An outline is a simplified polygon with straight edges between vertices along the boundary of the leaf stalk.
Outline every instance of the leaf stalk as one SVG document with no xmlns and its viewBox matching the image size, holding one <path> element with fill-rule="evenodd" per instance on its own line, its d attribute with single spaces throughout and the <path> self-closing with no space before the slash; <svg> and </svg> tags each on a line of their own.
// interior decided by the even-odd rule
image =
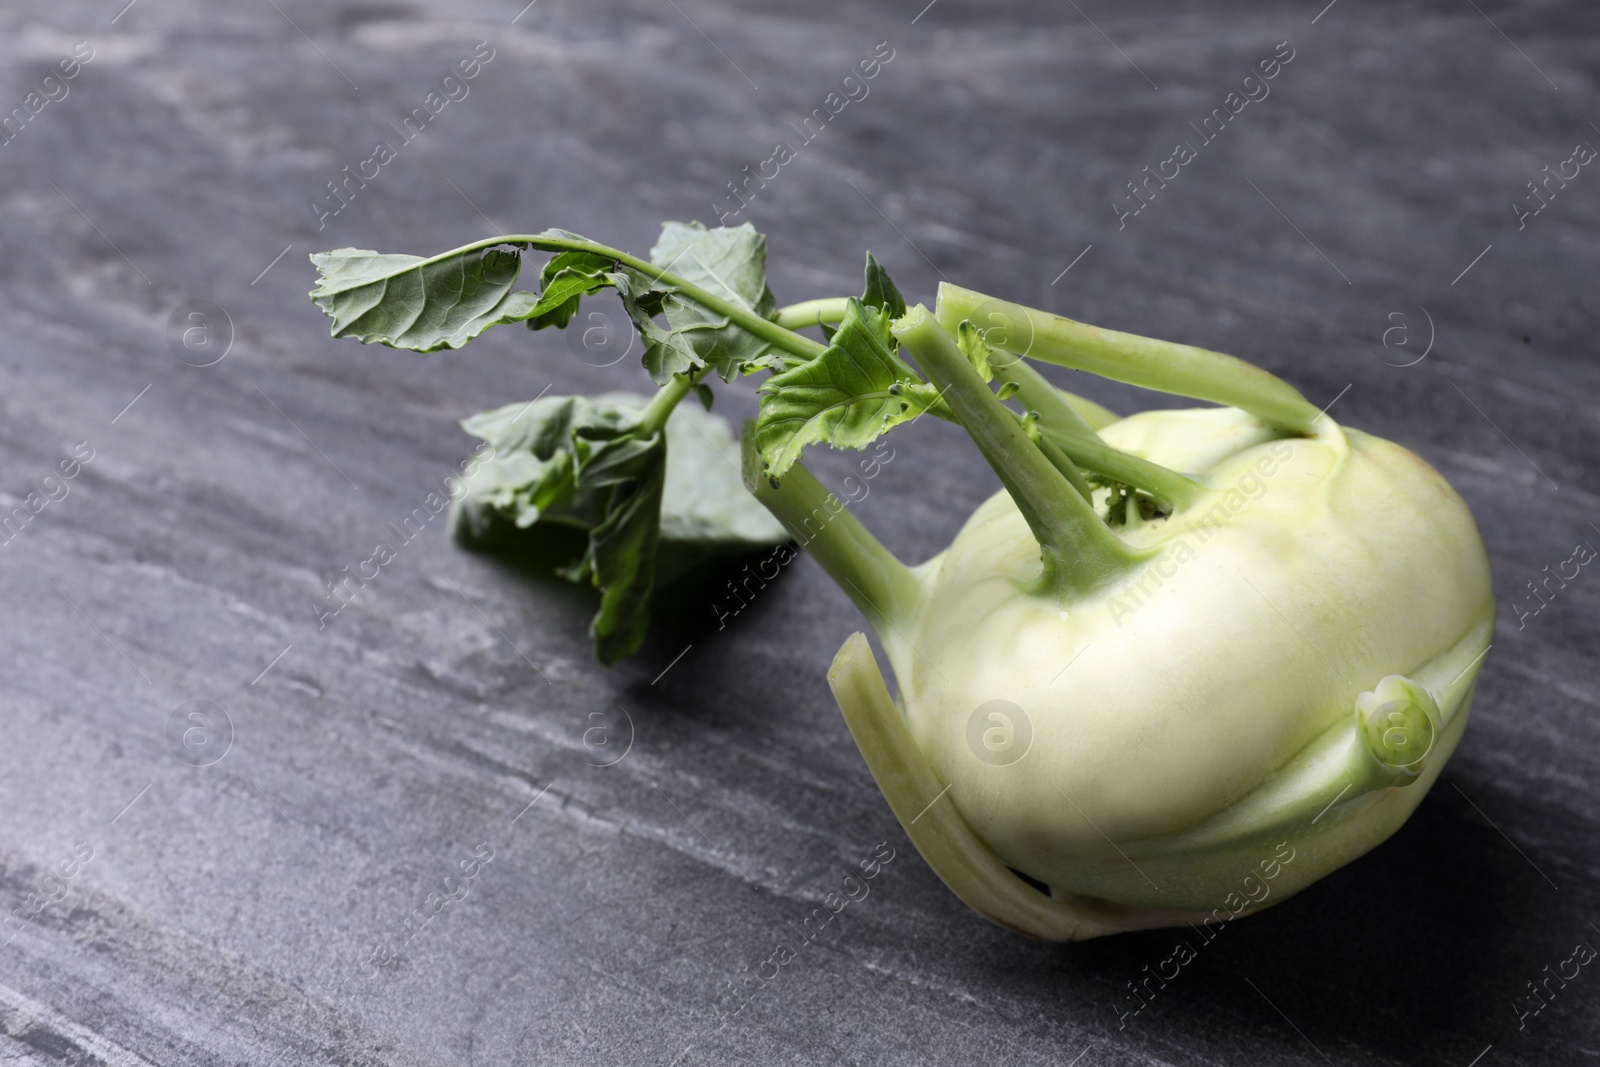
<svg viewBox="0 0 1600 1067">
<path fill-rule="evenodd" d="M 934 384 L 939 386 L 959 420 L 1007 489 L 1040 545 L 1047 581 L 1065 595 L 1084 595 L 1117 576 L 1142 558 L 1103 523 L 1089 504 L 1025 432 L 1014 413 L 998 399 L 956 343 L 926 308 L 920 305 L 894 324 L 894 333 Z"/>
<path fill-rule="evenodd" d="M 952 334 L 963 319 L 971 319 L 981 328 L 991 321 L 1005 325 L 1005 341 L 990 344 L 1016 355 L 1086 371 L 1145 388 L 1237 407 L 1288 433 L 1313 437 L 1320 412 L 1289 384 L 1266 371 L 1233 356 L 1195 347 L 1095 327 L 1042 311 L 993 298 L 946 283 L 940 283 L 937 304 L 939 320 Z"/>
</svg>

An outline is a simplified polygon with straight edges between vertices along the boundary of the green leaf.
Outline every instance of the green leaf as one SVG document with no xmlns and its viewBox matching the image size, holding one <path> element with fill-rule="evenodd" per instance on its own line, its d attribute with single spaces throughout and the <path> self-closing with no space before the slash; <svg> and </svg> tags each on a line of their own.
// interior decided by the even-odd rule
<svg viewBox="0 0 1600 1067">
<path fill-rule="evenodd" d="M 712 364 L 727 381 L 762 366 L 785 365 L 769 344 L 729 324 L 727 317 L 710 311 L 661 278 L 592 252 L 565 252 L 553 257 L 544 270 L 542 294 L 529 322 L 530 327 L 566 326 L 577 311 L 580 298 L 604 287 L 614 287 L 644 344 L 643 364 L 657 385 Z M 682 280 L 766 318 L 775 306 L 765 280 L 765 239 L 750 227 L 708 229 L 699 223 L 667 222 L 652 255 L 652 264 Z M 655 320 L 665 314 L 665 327 Z"/>
<path fill-rule="evenodd" d="M 618 273 L 617 287 L 625 309 L 645 344 L 643 359 L 644 367 L 658 386 L 665 385 L 673 376 L 697 371 L 707 364 L 701 349 L 714 348 L 714 333 L 726 325 L 726 320 L 713 317 L 708 314 L 680 326 L 674 326 L 670 314 L 668 327 L 664 327 L 655 321 L 655 316 L 661 313 L 672 290 L 659 284 L 639 271 L 624 266 Z"/>
<path fill-rule="evenodd" d="M 468 542 L 493 542 L 500 523 L 524 530 L 544 521 L 587 529 L 599 521 L 603 512 L 593 494 L 579 494 L 578 477 L 579 446 L 586 441 L 605 440 L 633 432 L 637 425 L 636 412 L 599 398 L 549 397 L 483 412 L 462 421 L 463 429 L 489 443 L 487 455 L 473 464 L 459 490 L 455 521 L 457 535 Z"/>
<path fill-rule="evenodd" d="M 674 374 L 689 373 L 705 365 L 695 347 L 674 329 L 661 327 L 654 319 L 662 313 L 665 299 L 673 290 L 644 273 L 616 262 L 613 258 L 587 251 L 559 253 L 548 262 L 543 272 L 543 289 L 539 302 L 527 324 L 534 330 L 549 326 L 565 328 L 577 312 L 581 297 L 606 287 L 615 288 L 633 325 L 644 341 L 644 365 L 658 385 L 664 385 Z"/>
<path fill-rule="evenodd" d="M 768 319 L 776 306 L 765 276 L 766 239 L 749 224 L 709 229 L 699 223 L 666 222 L 650 257 L 653 264 L 717 297 Z M 717 315 L 672 289 L 664 289 L 663 309 L 672 331 L 692 353 L 690 363 L 713 366 L 726 382 L 763 367 L 782 369 L 787 363 L 771 344 L 742 329 L 729 326 L 727 317 Z M 649 368 L 659 385 L 665 381 L 656 367 Z"/>
<path fill-rule="evenodd" d="M 492 247 L 472 246 L 427 259 L 347 248 L 311 256 L 320 274 L 312 298 L 333 320 L 333 335 L 423 352 L 460 347 L 493 325 L 524 320 L 533 329 L 569 326 L 582 298 L 608 286 L 616 289 L 644 344 L 643 363 L 657 385 L 711 366 L 727 381 L 762 368 L 779 370 L 799 360 L 693 299 L 692 292 L 730 304 L 761 319 L 770 319 L 775 304 L 765 279 L 765 238 L 750 226 L 709 229 L 698 223 L 667 222 L 652 253 L 657 272 L 624 265 L 621 252 L 571 249 L 557 252 L 542 269 L 540 295 L 515 289 L 523 249 L 545 238 L 595 244 L 576 234 L 552 228 L 532 237 L 518 236 Z M 662 271 L 676 276 L 669 283 L 661 278 Z"/>
<path fill-rule="evenodd" d="M 667 479 L 661 518 L 663 543 L 679 562 L 691 556 L 732 555 L 754 552 L 790 540 L 784 526 L 744 488 L 740 465 L 740 447 L 733 428 L 727 420 L 681 403 L 667 423 L 668 452 Z"/>
<path fill-rule="evenodd" d="M 592 501 L 578 498 L 573 474 L 577 445 L 567 446 L 576 437 L 592 440 L 631 431 L 648 399 L 629 393 L 607 393 L 591 398 L 560 397 L 507 405 L 463 420 L 464 429 L 490 444 L 489 457 L 475 465 L 458 493 L 457 534 L 468 542 L 489 543 L 507 526 L 524 529 L 541 522 L 587 527 L 596 522 Z M 668 450 L 666 493 L 661 514 L 662 536 L 675 550 L 699 547 L 711 554 L 752 551 L 786 541 L 785 529 L 743 487 L 739 469 L 739 447 L 729 422 L 685 403 L 675 410 L 666 427 Z M 569 485 L 573 492 L 561 495 L 561 486 Z"/>
<path fill-rule="evenodd" d="M 589 627 L 597 657 L 608 665 L 636 650 L 648 627 L 648 601 L 654 586 L 662 488 L 665 482 L 667 445 L 664 433 L 638 436 L 638 410 L 604 398 L 553 397 L 485 412 L 464 421 L 462 427 L 490 443 L 493 453 L 471 470 L 462 486 L 454 523 L 458 536 L 469 541 L 492 532 L 497 519 L 523 530 L 542 522 L 579 527 L 589 533 L 585 549 L 577 560 L 550 560 L 567 579 L 592 584 L 601 591 L 601 606 Z"/>
<path fill-rule="evenodd" d="M 633 394 L 611 393 L 593 397 L 549 397 L 481 413 L 463 422 L 463 427 L 489 444 L 488 455 L 473 464 L 458 490 L 453 525 L 457 538 L 478 548 L 503 549 L 530 556 L 569 580 L 600 587 L 603 599 L 591 626 L 597 657 L 610 664 L 637 648 L 648 626 L 649 599 L 654 589 L 707 558 L 762 549 L 789 539 L 781 525 L 744 489 L 737 466 L 738 449 L 727 421 L 688 405 L 679 405 L 667 423 L 665 434 L 637 437 L 638 417 L 648 400 Z M 583 532 L 582 544 L 538 532 L 563 527 Z"/>
<path fill-rule="evenodd" d="M 588 549 L 580 566 L 589 582 L 601 592 L 601 606 L 591 621 L 590 632 L 596 657 L 607 667 L 638 650 L 649 628 L 649 599 L 655 587 L 660 514 L 665 479 L 667 447 L 664 433 L 642 439 L 628 438 L 605 441 L 594 447 L 588 461 L 580 465 L 579 485 L 582 492 L 589 478 L 596 479 L 587 491 L 607 491 L 603 508 L 604 518 L 590 530 Z"/>
<path fill-rule="evenodd" d="M 348 248 L 310 256 L 319 273 L 319 284 L 311 293 L 312 300 L 333 319 L 332 335 L 422 352 L 459 348 L 491 326 L 526 319 L 539 303 L 533 294 L 514 289 L 520 270 L 520 251 L 498 247 L 450 253 L 429 259 Z"/>
<path fill-rule="evenodd" d="M 541 295 L 527 322 L 530 329 L 540 329 L 550 326 L 563 329 L 577 312 L 581 297 L 612 284 L 609 274 L 616 262 L 607 257 L 587 251 L 570 251 L 557 254 L 548 261 L 541 274 Z"/>
<path fill-rule="evenodd" d="M 906 313 L 908 304 L 885 270 L 869 251 L 866 258 L 865 286 L 861 302 L 865 306 L 877 308 L 885 312 L 889 320 L 897 319 Z"/>
<path fill-rule="evenodd" d="M 884 340 L 888 321 L 883 312 L 852 299 L 829 346 L 815 359 L 769 378 L 761 387 L 761 408 L 756 423 L 757 443 L 771 479 L 781 478 L 811 443 L 826 443 L 836 448 L 861 449 L 894 426 L 913 419 L 938 400 L 937 392 Z"/>
<path fill-rule="evenodd" d="M 665 438 L 662 433 L 640 437 L 630 434 L 620 437 L 595 440 L 575 434 L 574 449 L 577 460 L 577 478 L 580 492 L 595 492 L 625 483 L 638 477 L 643 456 L 648 456 Z"/>
</svg>

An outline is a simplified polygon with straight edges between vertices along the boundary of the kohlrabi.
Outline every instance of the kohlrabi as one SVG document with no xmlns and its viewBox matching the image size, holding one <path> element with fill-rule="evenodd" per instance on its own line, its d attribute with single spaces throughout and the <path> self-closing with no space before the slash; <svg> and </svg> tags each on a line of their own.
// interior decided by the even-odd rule
<svg viewBox="0 0 1600 1067">
<path fill-rule="evenodd" d="M 654 398 L 550 398 L 476 417 L 466 425 L 496 447 L 494 471 L 463 486 L 468 526 L 565 523 L 586 536 L 561 572 L 602 590 L 593 639 L 606 663 L 638 649 L 669 529 L 712 548 L 767 543 L 782 534 L 728 498 L 729 472 L 706 454 L 698 474 L 666 475 L 675 407 L 692 392 L 710 406 L 707 378 L 769 372 L 741 441 L 745 484 L 854 601 L 882 644 L 898 686 L 892 697 L 864 634 L 849 637 L 828 679 L 860 750 L 906 832 L 952 890 L 992 921 L 1039 937 L 1066 940 L 1160 925 L 1221 921 L 1283 898 L 1382 842 L 1417 806 L 1461 738 L 1495 614 L 1485 550 L 1465 504 L 1432 468 L 1400 446 L 1338 424 L 1283 381 L 1232 356 L 1096 328 L 943 284 L 934 309 L 910 307 L 870 255 L 864 295 L 776 307 L 765 281 L 765 241 L 753 230 L 667 223 L 649 262 L 564 231 L 508 236 L 426 259 L 346 249 L 313 257 L 322 278 L 312 297 L 334 320 L 333 334 L 420 351 L 459 347 L 495 323 L 566 327 L 584 296 L 612 287 L 641 337 Z M 947 550 L 915 568 L 899 562 L 798 461 L 810 444 L 857 449 L 923 413 L 961 425 L 1005 487 L 975 511 Z M 1121 417 L 1048 384 L 1031 363 L 1048 362 L 1220 405 Z M 550 252 L 537 294 L 514 288 L 524 254 Z M 1270 869 L 1272 897 L 1251 890 Z"/>
</svg>

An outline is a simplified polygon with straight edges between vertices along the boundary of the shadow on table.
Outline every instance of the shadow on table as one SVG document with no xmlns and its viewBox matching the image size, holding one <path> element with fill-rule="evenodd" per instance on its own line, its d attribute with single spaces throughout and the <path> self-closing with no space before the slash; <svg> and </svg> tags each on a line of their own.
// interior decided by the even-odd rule
<svg viewBox="0 0 1600 1067">
<path fill-rule="evenodd" d="M 757 617 L 777 598 L 752 596 L 747 603 L 727 587 L 729 582 L 752 582 L 762 587 L 783 580 L 782 571 L 767 583 L 746 574 L 746 564 L 771 556 L 773 546 L 760 546 L 747 551 L 697 549 L 693 546 L 663 543 L 658 565 L 659 580 L 650 600 L 651 627 L 636 659 L 643 663 L 664 662 L 684 646 L 718 631 L 718 610 Z M 560 567 L 577 561 L 584 555 L 588 534 L 573 527 L 539 524 L 521 531 L 501 522 L 486 535 L 455 539 L 457 546 L 501 570 L 509 582 L 526 586 L 529 597 L 575 618 L 575 631 L 580 631 L 598 607 L 598 593 L 587 583 L 573 583 L 557 573 Z"/>
<path fill-rule="evenodd" d="M 1589 934 L 1583 903 L 1572 893 L 1560 894 L 1534 865 L 1540 856 L 1525 859 L 1469 804 L 1448 775 L 1401 830 L 1371 853 L 1262 914 L 1226 925 L 1210 941 L 1190 930 L 1149 931 L 1040 950 L 1043 985 L 1091 982 L 1104 992 L 1104 1030 L 1112 1041 L 1138 1045 L 1150 1037 L 1211 1044 L 1219 1021 L 1228 1020 L 1261 1036 L 1281 1032 L 1285 1046 L 1308 1041 L 1334 1061 L 1375 1056 L 1407 1063 L 1468 1061 L 1489 1043 L 1508 1042 L 1519 1035 L 1513 1000 L 1526 993 L 1524 983 L 1569 954 L 1573 943 Z M 1463 788 L 1492 810 L 1508 813 L 1528 803 L 1475 779 Z M 1577 1017 L 1550 1013 L 1534 1038 L 1540 1043 L 1573 1038 Z M 1142 983 L 1159 969 L 1174 971 L 1168 960 L 1181 939 L 1190 942 L 1195 955 L 1170 981 Z M 1129 983 L 1140 985 L 1148 1003 L 1135 998 Z M 1526 811 L 1523 825 L 1542 816 Z"/>
</svg>

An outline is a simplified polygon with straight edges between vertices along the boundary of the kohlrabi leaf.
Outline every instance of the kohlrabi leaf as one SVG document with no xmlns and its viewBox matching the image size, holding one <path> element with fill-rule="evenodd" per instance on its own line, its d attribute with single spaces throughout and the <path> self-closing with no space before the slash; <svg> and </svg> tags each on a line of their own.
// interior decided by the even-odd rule
<svg viewBox="0 0 1600 1067">
<path fill-rule="evenodd" d="M 603 499 L 603 519 L 589 531 L 588 547 L 575 573 L 568 574 L 574 581 L 588 581 L 601 592 L 601 604 L 589 627 L 596 657 L 608 666 L 638 650 L 649 627 L 649 598 L 655 588 L 659 519 L 665 475 L 667 447 L 664 434 L 657 433 L 646 438 L 621 437 L 585 446 L 581 439 L 578 484 L 580 493 L 599 494 Z"/>
<path fill-rule="evenodd" d="M 644 342 L 643 364 L 657 386 L 665 385 L 675 375 L 686 374 L 703 368 L 707 362 L 706 353 L 715 348 L 717 333 L 726 326 L 726 320 L 706 314 L 705 319 L 698 320 L 679 311 L 669 318 L 669 325 L 664 327 L 654 320 L 666 307 L 673 291 L 641 272 L 628 267 L 622 267 L 614 278 L 625 309 Z M 683 325 L 672 325 L 672 317 L 677 317 Z M 680 298 L 672 297 L 674 303 L 681 303 Z"/>
<path fill-rule="evenodd" d="M 635 436 L 646 398 L 623 392 L 591 397 L 551 397 L 481 413 L 463 421 L 463 427 L 489 444 L 482 459 L 472 462 L 458 493 L 452 522 L 457 538 L 476 547 L 514 552 L 549 567 L 570 580 L 600 586 L 603 600 L 591 628 L 597 656 L 608 664 L 636 649 L 648 622 L 648 600 L 653 589 L 707 558 L 760 550 L 788 539 L 783 527 L 744 489 L 737 466 L 738 449 L 727 421 L 684 403 L 668 419 L 665 435 Z M 545 532 L 562 528 L 570 531 L 565 537 Z"/>
<path fill-rule="evenodd" d="M 474 464 L 458 493 L 457 534 L 468 542 L 484 542 L 508 527 L 525 529 L 541 522 L 588 527 L 598 520 L 588 502 L 563 489 L 575 489 L 572 453 L 559 446 L 563 435 L 578 426 L 586 436 L 597 427 L 627 426 L 648 399 L 631 393 L 607 393 L 591 398 L 548 398 L 484 412 L 463 421 L 464 429 L 487 442 L 486 458 Z M 781 524 L 743 488 L 739 470 L 739 447 L 728 421 L 685 403 L 675 410 L 666 426 L 668 452 L 665 495 L 661 512 L 661 538 L 677 547 L 701 546 L 709 553 L 750 551 L 782 542 L 787 536 Z"/>
<path fill-rule="evenodd" d="M 885 312 L 889 321 L 903 316 L 908 309 L 904 298 L 887 273 L 869 251 L 866 257 L 865 286 L 861 302 L 864 306 L 877 308 Z"/>
<path fill-rule="evenodd" d="M 700 369 L 706 361 L 690 336 L 676 326 L 663 327 L 655 321 L 674 290 L 645 273 L 618 263 L 614 258 L 590 251 L 565 251 L 552 257 L 541 274 L 542 293 L 527 322 L 531 330 L 548 327 L 565 328 L 576 314 L 581 298 L 606 287 L 615 288 L 626 312 L 644 342 L 644 365 L 658 385 L 666 383 L 674 375 Z M 712 329 L 716 327 L 700 325 L 700 329 Z"/>
<path fill-rule="evenodd" d="M 765 279 L 765 238 L 749 226 L 709 229 L 698 223 L 667 222 L 653 253 L 653 268 L 563 229 L 506 238 L 500 245 L 472 245 L 428 259 L 347 248 L 311 256 L 320 277 L 311 299 L 333 319 L 333 335 L 422 352 L 460 347 L 491 326 L 524 320 L 531 329 L 568 326 L 584 297 L 606 287 L 616 289 L 627 314 L 644 342 L 643 364 L 657 385 L 711 366 L 727 381 L 763 368 L 777 370 L 799 361 L 694 299 L 720 301 L 763 321 L 773 313 L 773 299 Z M 543 268 L 539 295 L 516 289 L 523 248 L 562 246 Z"/>
<path fill-rule="evenodd" d="M 638 649 L 648 625 L 648 600 L 654 585 L 661 491 L 665 480 L 666 444 L 664 433 L 638 436 L 638 410 L 603 398 L 551 397 L 485 412 L 462 422 L 465 429 L 489 442 L 489 454 L 473 465 L 460 489 L 454 524 L 459 537 L 468 541 L 490 538 L 498 521 L 525 530 L 541 522 L 576 527 L 587 532 L 587 542 L 578 558 L 547 559 L 568 579 L 597 586 L 602 603 L 589 628 L 597 657 L 608 665 Z"/>
<path fill-rule="evenodd" d="M 492 325 L 526 319 L 539 301 L 534 294 L 514 289 L 520 269 L 520 252 L 496 247 L 454 252 L 429 259 L 348 248 L 310 256 L 319 273 L 319 285 L 310 293 L 314 302 L 333 319 L 332 335 L 421 352 L 459 348 Z"/>
<path fill-rule="evenodd" d="M 937 391 L 898 355 L 891 341 L 886 341 L 888 320 L 884 312 L 853 299 L 826 349 L 813 360 L 770 377 L 761 387 L 761 408 L 756 423 L 757 441 L 769 478 L 781 478 L 811 443 L 826 443 L 836 448 L 861 449 L 894 426 L 917 417 L 938 400 Z"/>
<path fill-rule="evenodd" d="M 707 228 L 698 222 L 684 223 L 670 221 L 663 224 L 661 234 L 651 253 L 651 263 L 716 296 L 740 305 L 764 317 L 769 317 L 774 307 L 774 299 L 765 277 L 766 239 L 748 223 L 735 227 Z"/>
<path fill-rule="evenodd" d="M 487 523 L 498 518 L 524 530 L 541 521 L 588 527 L 599 521 L 592 499 L 579 500 L 577 482 L 578 439 L 603 440 L 633 431 L 637 424 L 636 408 L 623 408 L 602 398 L 548 397 L 483 412 L 462 421 L 463 429 L 488 443 L 485 457 L 472 465 L 459 493 L 457 532 L 469 541 L 478 533 L 487 533 Z"/>
<path fill-rule="evenodd" d="M 734 554 L 755 551 L 782 543 L 790 538 L 781 523 L 744 488 L 740 467 L 740 447 L 730 422 L 686 402 L 680 404 L 667 423 L 668 455 L 665 493 L 661 517 L 663 550 L 672 549 L 678 558 L 698 550 L 704 554 Z"/>
<path fill-rule="evenodd" d="M 666 222 L 651 255 L 651 263 L 706 292 L 767 319 L 775 305 L 765 277 L 766 239 L 747 222 L 739 227 L 708 229 L 699 223 Z M 781 369 L 787 364 L 773 346 L 679 293 L 676 289 L 665 289 L 663 308 L 671 330 L 693 353 L 700 365 L 712 365 L 726 382 L 761 368 Z M 650 368 L 658 383 L 666 381 L 656 366 Z"/>
<path fill-rule="evenodd" d="M 613 260 L 595 253 L 583 251 L 570 251 L 557 254 L 548 261 L 541 274 L 541 293 L 537 304 L 527 321 L 530 329 L 539 329 L 549 326 L 564 328 L 577 311 L 581 297 L 611 284 L 609 273 L 615 265 Z"/>
<path fill-rule="evenodd" d="M 607 286 L 615 288 L 644 345 L 643 364 L 655 382 L 662 386 L 675 375 L 692 373 L 710 365 L 727 381 L 762 367 L 783 367 L 784 361 L 770 345 L 699 304 L 679 289 L 680 280 L 765 319 L 772 313 L 773 300 L 765 280 L 765 239 L 749 226 L 709 229 L 698 223 L 667 222 L 651 257 L 656 273 L 617 263 L 616 259 L 588 251 L 564 252 L 553 257 L 543 272 L 543 292 L 529 320 L 530 327 L 566 326 L 576 312 L 580 298 Z M 665 327 L 656 320 L 665 315 Z"/>
</svg>

